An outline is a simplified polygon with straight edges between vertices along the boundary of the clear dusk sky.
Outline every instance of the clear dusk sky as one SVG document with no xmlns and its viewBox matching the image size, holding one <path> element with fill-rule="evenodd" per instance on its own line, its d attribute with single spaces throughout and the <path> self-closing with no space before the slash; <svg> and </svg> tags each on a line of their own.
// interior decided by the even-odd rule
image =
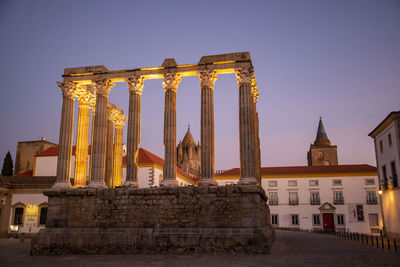
<svg viewBox="0 0 400 267">
<path fill-rule="evenodd" d="M 400 109 L 400 0 L 373 0 L 249 1 L 189 1 L 74 1 L 40 0 L 14 1 L 0 0 L 0 155 L 1 165 L 6 152 L 10 150 L 14 161 L 17 141 L 37 140 L 44 135 L 48 141 L 58 143 L 62 96 L 55 82 L 62 81 L 63 68 L 96 65 L 103 65 L 113 70 L 160 66 L 165 58 L 172 57 L 180 64 L 196 64 L 201 56 L 246 51 L 251 54 L 260 93 L 258 105 L 262 158 L 262 166 L 307 165 L 306 153 L 315 138 L 319 117 L 323 117 L 325 128 L 332 143 L 338 146 L 339 164 L 365 163 L 375 165 L 373 141 L 367 134 L 392 111 Z M 235 75 L 220 75 L 215 85 L 215 169 L 227 169 L 239 166 L 238 106 L 238 90 Z M 145 81 L 142 99 L 142 147 L 164 158 L 163 136 L 163 114 L 164 96 L 161 80 Z M 177 100 L 178 141 L 183 138 L 189 124 L 196 142 L 200 137 L 200 87 L 198 77 L 187 77 L 179 84 Z M 120 83 L 111 89 L 110 100 L 128 113 L 128 95 L 127 84 Z"/>
</svg>

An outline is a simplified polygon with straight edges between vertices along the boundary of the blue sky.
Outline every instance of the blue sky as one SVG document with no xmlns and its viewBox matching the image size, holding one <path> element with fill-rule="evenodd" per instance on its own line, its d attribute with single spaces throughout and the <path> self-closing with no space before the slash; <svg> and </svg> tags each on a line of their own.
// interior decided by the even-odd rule
<svg viewBox="0 0 400 267">
<path fill-rule="evenodd" d="M 375 165 L 373 142 L 367 134 L 393 110 L 400 110 L 400 1 L 379 1 L 358 0 L 318 1 L 65 1 L 4 1 L 0 1 L 0 67 L 1 93 L 0 112 L 1 124 L 0 161 L 10 149 L 14 160 L 17 141 L 36 140 L 45 135 L 48 140 L 58 143 L 62 96 L 55 82 L 62 81 L 63 68 L 96 65 L 104 65 L 112 70 L 160 66 L 165 58 L 172 57 L 180 64 L 197 63 L 201 56 L 244 51 L 251 53 L 260 92 L 259 107 L 262 166 L 306 165 L 306 153 L 315 138 L 319 116 L 323 117 L 325 128 L 332 143 L 338 145 L 339 164 L 364 163 Z M 238 88 L 234 75 L 220 75 L 215 85 L 215 129 L 216 169 L 226 169 L 239 166 L 238 106 Z M 142 146 L 163 157 L 162 131 L 164 95 L 160 79 L 145 82 L 142 104 Z M 177 99 L 178 141 L 183 138 L 189 123 L 196 142 L 200 137 L 200 88 L 198 77 L 184 78 L 179 86 Z M 110 100 L 128 112 L 128 88 L 122 83 L 111 89 Z"/>
</svg>

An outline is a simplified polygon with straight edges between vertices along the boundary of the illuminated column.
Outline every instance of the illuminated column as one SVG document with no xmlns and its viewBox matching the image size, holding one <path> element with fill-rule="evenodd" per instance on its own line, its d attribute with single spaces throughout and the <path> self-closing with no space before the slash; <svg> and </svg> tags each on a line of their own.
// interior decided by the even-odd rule
<svg viewBox="0 0 400 267">
<path fill-rule="evenodd" d="M 200 78 L 201 88 L 201 177 L 199 185 L 217 185 L 214 175 L 214 107 L 214 103 L 213 94 L 214 84 L 217 79 L 217 74 L 213 71 L 208 70 L 204 70 L 199 73 Z"/>
<path fill-rule="evenodd" d="M 59 140 L 58 156 L 57 169 L 57 176 L 56 181 L 52 188 L 57 190 L 71 188 L 70 179 L 72 147 L 73 135 L 74 111 L 74 104 L 76 85 L 71 82 L 64 83 L 58 82 L 58 86 L 61 88 L 63 97 L 62 111 L 61 118 Z"/>
<path fill-rule="evenodd" d="M 163 169 L 163 179 L 160 185 L 167 186 L 178 186 L 176 179 L 176 139 L 176 94 L 178 86 L 181 80 L 180 75 L 178 74 L 166 73 L 168 74 L 164 74 L 163 85 L 165 93 L 164 126 L 164 135 L 165 157 L 165 161 Z"/>
<path fill-rule="evenodd" d="M 95 105 L 95 100 L 93 105 L 92 103 L 92 126 L 91 130 L 90 153 L 90 159 L 89 174 L 88 181 L 90 181 L 92 176 L 92 166 L 93 144 L 94 131 L 95 113 L 96 106 Z"/>
<path fill-rule="evenodd" d="M 94 81 L 96 89 L 96 107 L 95 120 L 93 141 L 92 160 L 92 175 L 91 180 L 88 186 L 94 188 L 102 188 L 106 187 L 104 181 L 105 176 L 106 156 L 106 145 L 107 123 L 107 109 L 108 95 L 110 90 L 114 85 L 110 80 L 105 79 Z"/>
<path fill-rule="evenodd" d="M 76 145 L 75 160 L 75 164 L 74 187 L 86 187 L 88 156 L 89 135 L 90 113 L 90 93 L 85 90 L 81 90 L 78 95 L 79 103 L 78 121 L 77 132 Z"/>
<path fill-rule="evenodd" d="M 122 184 L 122 175 L 123 143 L 123 130 L 127 117 L 122 114 L 118 114 L 118 115 L 114 117 L 115 128 L 114 147 L 113 169 L 113 178 L 111 187 L 114 188 L 117 186 L 121 186 Z"/>
<path fill-rule="evenodd" d="M 129 91 L 129 107 L 128 122 L 127 145 L 127 161 L 126 180 L 123 186 L 132 187 L 138 187 L 138 165 L 137 167 L 138 148 L 140 144 L 141 138 L 141 95 L 143 90 L 144 78 L 140 76 L 133 76 L 126 79 L 128 85 Z"/>
<path fill-rule="evenodd" d="M 253 107 L 253 99 L 251 89 L 251 83 L 253 75 L 253 68 L 241 68 L 235 70 L 239 87 L 239 124 L 240 146 L 240 164 L 241 174 L 239 183 L 246 184 L 257 184 L 256 175 L 256 151 L 255 147 L 256 143 L 255 138 L 255 122 Z"/>
<path fill-rule="evenodd" d="M 259 95 L 258 89 L 257 88 L 257 84 L 255 80 L 255 77 L 253 76 L 251 93 L 252 91 L 253 107 L 253 112 L 254 120 L 255 126 L 254 124 L 255 130 L 255 147 L 256 153 L 255 157 L 256 161 L 256 178 L 258 182 L 259 185 L 262 185 L 261 170 L 261 156 L 260 145 L 259 130 L 259 126 L 258 113 L 256 107 L 257 102 Z"/>
<path fill-rule="evenodd" d="M 107 111 L 107 124 L 106 145 L 106 159 L 105 178 L 105 182 L 107 186 L 108 187 L 112 187 L 113 171 L 113 155 L 114 123 L 114 118 L 116 110 L 113 106 L 108 106 Z"/>
</svg>

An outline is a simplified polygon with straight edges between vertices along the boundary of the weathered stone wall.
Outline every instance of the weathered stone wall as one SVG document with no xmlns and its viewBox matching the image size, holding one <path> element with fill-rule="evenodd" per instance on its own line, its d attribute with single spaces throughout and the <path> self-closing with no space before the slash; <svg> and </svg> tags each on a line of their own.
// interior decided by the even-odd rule
<svg viewBox="0 0 400 267">
<path fill-rule="evenodd" d="M 49 206 L 46 227 L 32 241 L 32 253 L 37 254 L 79 253 L 90 254 L 123 253 L 169 253 L 184 252 L 189 253 L 198 252 L 203 253 L 226 252 L 268 252 L 273 238 L 273 231 L 269 222 L 269 209 L 266 203 L 267 198 L 262 188 L 255 185 L 229 186 L 193 187 L 195 186 L 170 188 L 165 187 L 149 188 L 79 189 L 63 191 L 50 191 L 44 192 L 49 198 Z"/>
</svg>

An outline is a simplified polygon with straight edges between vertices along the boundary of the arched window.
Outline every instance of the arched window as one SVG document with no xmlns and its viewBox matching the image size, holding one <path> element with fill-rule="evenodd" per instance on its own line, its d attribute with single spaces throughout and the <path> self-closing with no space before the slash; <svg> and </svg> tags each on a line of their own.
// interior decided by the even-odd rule
<svg viewBox="0 0 400 267">
<path fill-rule="evenodd" d="M 25 207 L 26 205 L 20 202 L 19 202 L 13 205 L 13 220 L 12 218 L 13 225 L 18 225 L 21 227 L 22 227 L 24 223 L 24 219 Z"/>
</svg>

